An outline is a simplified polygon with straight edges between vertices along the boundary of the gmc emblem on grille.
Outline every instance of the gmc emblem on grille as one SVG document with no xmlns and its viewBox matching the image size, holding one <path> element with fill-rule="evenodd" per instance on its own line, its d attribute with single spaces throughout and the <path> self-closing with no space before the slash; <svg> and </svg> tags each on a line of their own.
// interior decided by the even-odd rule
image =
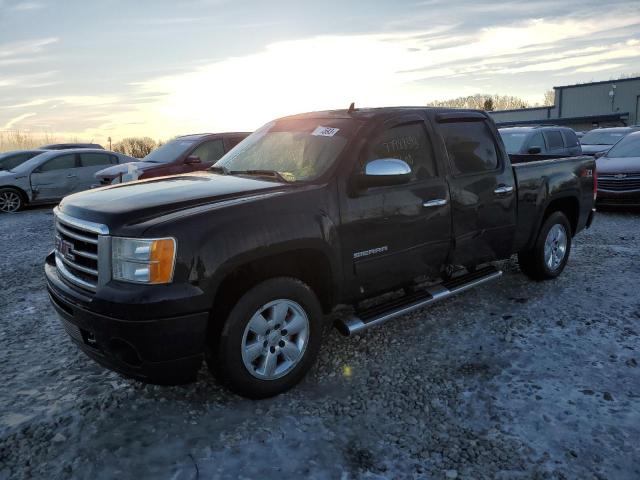
<svg viewBox="0 0 640 480">
<path fill-rule="evenodd" d="M 74 261 L 76 256 L 72 253 L 74 245 L 72 243 L 65 240 L 58 236 L 55 236 L 55 250 L 59 252 L 63 257 L 70 261 Z"/>
</svg>

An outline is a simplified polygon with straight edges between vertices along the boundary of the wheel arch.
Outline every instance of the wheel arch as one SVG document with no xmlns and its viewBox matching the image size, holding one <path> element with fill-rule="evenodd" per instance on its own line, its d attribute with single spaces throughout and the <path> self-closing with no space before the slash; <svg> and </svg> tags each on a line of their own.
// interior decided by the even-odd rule
<svg viewBox="0 0 640 480">
<path fill-rule="evenodd" d="M 334 274 L 329 255 L 319 248 L 309 247 L 303 247 L 295 249 L 280 251 L 234 263 L 232 268 L 223 269 L 224 273 L 220 277 L 214 290 L 212 307 L 213 317 L 225 318 L 229 311 L 244 292 L 261 282 L 270 278 L 279 277 L 291 277 L 299 279 L 309 286 L 317 296 L 325 313 L 331 310 L 336 295 L 334 285 Z"/>
<path fill-rule="evenodd" d="M 571 227 L 572 232 L 572 236 L 576 233 L 578 225 L 580 206 L 577 196 L 572 195 L 569 195 L 558 198 L 556 198 L 550 201 L 545 210 L 539 227 L 540 228 L 551 214 L 559 211 L 563 213 L 567 218 Z"/>
</svg>

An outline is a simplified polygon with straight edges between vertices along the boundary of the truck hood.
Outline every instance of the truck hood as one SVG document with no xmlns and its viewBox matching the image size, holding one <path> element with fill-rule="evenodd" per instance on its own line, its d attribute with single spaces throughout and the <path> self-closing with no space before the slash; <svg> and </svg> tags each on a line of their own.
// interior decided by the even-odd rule
<svg viewBox="0 0 640 480">
<path fill-rule="evenodd" d="M 129 165 L 134 165 L 139 171 L 144 171 L 158 167 L 163 165 L 163 164 L 141 161 L 137 161 L 135 162 L 129 162 L 117 165 L 112 166 L 96 172 L 95 177 L 99 179 L 105 179 L 112 180 L 117 177 L 128 172 Z"/>
<path fill-rule="evenodd" d="M 604 156 L 596 160 L 597 170 L 598 174 L 604 174 L 606 175 L 611 174 L 640 173 L 640 157 L 612 158 Z"/>
<path fill-rule="evenodd" d="M 235 199 L 240 199 L 283 189 L 289 187 L 279 182 L 247 177 L 227 176 L 204 172 L 167 177 L 162 177 L 105 187 L 82 192 L 65 197 L 58 207 L 64 213 L 73 217 L 107 225 L 113 231 L 125 225 L 134 225 L 164 215 L 199 205 L 210 204 Z"/>
<path fill-rule="evenodd" d="M 606 145 L 588 144 L 584 144 L 580 146 L 583 154 L 592 155 L 596 153 L 597 153 L 609 150 L 613 145 Z"/>
</svg>

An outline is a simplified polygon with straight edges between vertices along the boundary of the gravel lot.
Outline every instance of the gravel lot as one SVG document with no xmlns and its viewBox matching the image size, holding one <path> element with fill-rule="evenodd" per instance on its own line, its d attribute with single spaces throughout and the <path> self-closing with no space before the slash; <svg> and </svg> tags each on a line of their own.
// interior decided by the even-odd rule
<svg viewBox="0 0 640 480">
<path fill-rule="evenodd" d="M 94 364 L 67 339 L 46 296 L 42 271 L 43 258 L 51 247 L 52 214 L 48 208 L 0 216 L 0 369 L 0 478 L 302 478 L 517 478 L 638 479 L 640 470 L 640 212 L 600 213 L 593 227 L 576 239 L 566 272 L 554 282 L 531 283 L 519 272 L 516 261 L 503 262 L 504 278 L 351 339 L 341 337 L 335 330 L 327 331 L 318 364 L 298 388 L 274 399 L 247 401 L 225 391 L 203 369 L 197 383 L 180 387 L 157 387 L 125 379 Z"/>
</svg>

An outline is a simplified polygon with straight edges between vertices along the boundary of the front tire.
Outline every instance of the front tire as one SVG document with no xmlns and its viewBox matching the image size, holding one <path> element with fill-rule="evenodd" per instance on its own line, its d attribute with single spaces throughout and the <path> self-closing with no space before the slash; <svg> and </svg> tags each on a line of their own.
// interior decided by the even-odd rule
<svg viewBox="0 0 640 480">
<path fill-rule="evenodd" d="M 566 216 L 561 212 L 553 212 L 546 220 L 542 226 L 533 249 L 518 254 L 518 259 L 521 271 L 531 278 L 540 281 L 556 278 L 564 269 L 568 260 L 571 248 L 571 226 Z"/>
<path fill-rule="evenodd" d="M 22 195 L 16 190 L 12 188 L 2 188 L 0 191 L 0 212 L 5 213 L 14 213 L 18 211 L 23 207 L 24 203 Z"/>
<path fill-rule="evenodd" d="M 234 392 L 249 398 L 265 398 L 279 394 L 295 386 L 303 377 L 315 361 L 321 344 L 322 326 L 322 309 L 316 296 L 310 288 L 300 280 L 288 277 L 280 277 L 263 281 L 242 295 L 229 314 L 215 345 L 211 345 L 211 350 L 207 360 L 209 368 Z"/>
</svg>

